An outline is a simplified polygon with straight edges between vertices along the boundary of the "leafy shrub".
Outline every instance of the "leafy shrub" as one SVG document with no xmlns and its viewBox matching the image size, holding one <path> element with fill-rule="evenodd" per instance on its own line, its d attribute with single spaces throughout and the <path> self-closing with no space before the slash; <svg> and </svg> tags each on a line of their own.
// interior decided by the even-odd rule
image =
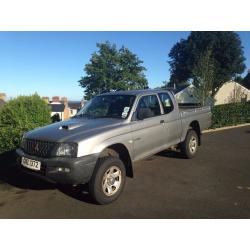
<svg viewBox="0 0 250 250">
<path fill-rule="evenodd" d="M 250 102 L 245 102 L 243 103 L 233 103 L 221 105 L 218 105 L 212 108 L 212 128 L 216 128 L 226 126 L 241 124 L 250 122 Z"/>
<path fill-rule="evenodd" d="M 20 96 L 8 102 L 1 108 L 0 113 L 0 153 L 14 149 L 20 142 L 22 136 L 24 132 L 31 130 L 35 128 L 43 126 L 51 123 L 50 113 L 50 109 L 48 105 L 36 94 L 29 96 Z"/>
</svg>

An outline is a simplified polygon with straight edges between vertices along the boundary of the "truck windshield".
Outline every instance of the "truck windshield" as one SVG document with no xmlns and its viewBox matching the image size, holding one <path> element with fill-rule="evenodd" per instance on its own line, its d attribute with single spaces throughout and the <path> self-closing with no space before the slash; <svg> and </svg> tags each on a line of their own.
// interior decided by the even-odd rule
<svg viewBox="0 0 250 250">
<path fill-rule="evenodd" d="M 97 96 L 92 99 L 77 113 L 75 117 L 102 118 L 117 118 L 126 119 L 128 116 L 133 105 L 135 98 L 135 96 L 131 95 L 120 95 L 116 94 L 114 95 L 105 95 Z"/>
</svg>

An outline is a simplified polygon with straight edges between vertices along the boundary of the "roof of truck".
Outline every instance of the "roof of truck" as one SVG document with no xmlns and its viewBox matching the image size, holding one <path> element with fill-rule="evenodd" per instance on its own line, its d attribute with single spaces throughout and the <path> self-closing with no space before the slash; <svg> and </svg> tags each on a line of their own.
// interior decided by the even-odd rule
<svg viewBox="0 0 250 250">
<path fill-rule="evenodd" d="M 166 89 L 143 89 L 141 90 L 129 90 L 113 91 L 100 94 L 103 95 L 136 95 L 147 94 L 154 93 L 165 92 L 168 90 Z"/>
</svg>

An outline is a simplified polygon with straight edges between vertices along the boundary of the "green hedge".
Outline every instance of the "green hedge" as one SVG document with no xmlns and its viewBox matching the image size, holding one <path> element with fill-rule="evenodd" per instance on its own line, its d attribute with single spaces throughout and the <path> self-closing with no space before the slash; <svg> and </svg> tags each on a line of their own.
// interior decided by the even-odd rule
<svg viewBox="0 0 250 250">
<path fill-rule="evenodd" d="M 216 128 L 226 126 L 235 125 L 245 123 L 249 123 L 250 121 L 250 102 L 246 102 L 244 103 L 233 103 L 221 105 L 214 106 L 212 109 L 212 128 Z"/>
<path fill-rule="evenodd" d="M 36 94 L 29 96 L 20 96 L 6 103 L 0 110 L 0 154 L 14 149 L 20 142 L 22 136 L 24 132 L 28 131 L 41 126 L 51 123 L 50 112 L 50 107 Z"/>
</svg>

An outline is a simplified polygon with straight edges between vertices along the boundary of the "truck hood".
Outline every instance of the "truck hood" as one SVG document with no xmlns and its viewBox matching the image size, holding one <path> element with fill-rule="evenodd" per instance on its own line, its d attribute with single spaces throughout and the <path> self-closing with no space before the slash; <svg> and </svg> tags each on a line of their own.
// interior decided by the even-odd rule
<svg viewBox="0 0 250 250">
<path fill-rule="evenodd" d="M 93 135 L 107 131 L 119 126 L 123 121 L 119 119 L 107 118 L 92 119 L 84 118 L 75 118 L 69 120 L 55 123 L 39 128 L 30 131 L 25 134 L 25 138 L 32 139 L 49 141 L 64 142 L 78 142 Z"/>
</svg>

